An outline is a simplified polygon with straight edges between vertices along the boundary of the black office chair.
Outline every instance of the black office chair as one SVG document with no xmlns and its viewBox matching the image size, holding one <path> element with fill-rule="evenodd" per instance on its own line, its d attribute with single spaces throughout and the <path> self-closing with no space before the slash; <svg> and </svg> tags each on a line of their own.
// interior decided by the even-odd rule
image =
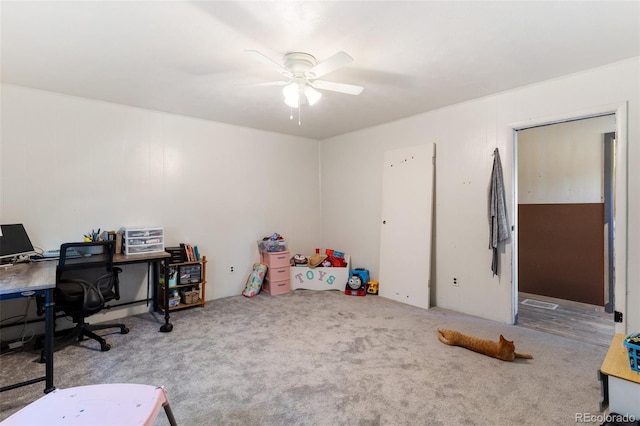
<svg viewBox="0 0 640 426">
<path fill-rule="evenodd" d="M 63 340 L 55 342 L 55 347 L 60 348 L 61 344 L 74 337 L 81 342 L 86 336 L 100 343 L 101 351 L 108 351 L 112 346 L 93 331 L 114 328 L 120 328 L 120 334 L 127 334 L 130 330 L 123 324 L 101 324 L 91 325 L 86 322 L 86 318 L 104 309 L 108 309 L 107 302 L 120 299 L 118 274 L 123 270 L 113 266 L 113 257 L 116 241 L 84 242 L 61 244 L 60 251 L 60 256 L 56 274 L 56 285 L 54 292 L 55 311 L 71 317 L 76 326 L 70 333 L 66 333 Z"/>
</svg>

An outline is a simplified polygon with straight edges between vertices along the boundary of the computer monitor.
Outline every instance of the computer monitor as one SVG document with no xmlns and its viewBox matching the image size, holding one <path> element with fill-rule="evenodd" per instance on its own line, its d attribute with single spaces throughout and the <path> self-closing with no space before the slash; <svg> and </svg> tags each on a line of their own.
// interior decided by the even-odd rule
<svg viewBox="0 0 640 426">
<path fill-rule="evenodd" d="M 22 224 L 10 224 L 6 225 L 0 225 L 0 260 L 9 258 L 13 258 L 22 255 L 32 255 L 36 253 L 24 227 Z"/>
</svg>

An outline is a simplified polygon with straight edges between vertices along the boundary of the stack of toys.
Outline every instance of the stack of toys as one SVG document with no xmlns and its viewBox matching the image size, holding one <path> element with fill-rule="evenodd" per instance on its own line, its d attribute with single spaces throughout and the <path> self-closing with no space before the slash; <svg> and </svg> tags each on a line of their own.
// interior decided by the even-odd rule
<svg viewBox="0 0 640 426">
<path fill-rule="evenodd" d="M 325 249 L 325 253 L 327 257 L 325 259 L 322 263 L 322 267 L 344 267 L 348 264 L 345 260 L 345 256 L 344 252 L 342 252 L 332 249 Z M 320 254 L 320 249 L 316 247 L 316 254 Z"/>
</svg>

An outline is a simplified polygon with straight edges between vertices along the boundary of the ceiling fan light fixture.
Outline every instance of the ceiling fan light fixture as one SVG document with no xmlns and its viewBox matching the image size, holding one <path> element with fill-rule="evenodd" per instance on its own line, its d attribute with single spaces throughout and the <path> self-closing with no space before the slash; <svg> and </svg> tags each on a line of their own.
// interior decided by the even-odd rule
<svg viewBox="0 0 640 426">
<path fill-rule="evenodd" d="M 298 108 L 299 106 L 299 101 L 298 97 L 287 97 L 289 98 L 285 98 L 285 104 L 293 108 Z"/>
<path fill-rule="evenodd" d="M 337 92 L 352 95 L 358 95 L 362 92 L 363 87 L 349 84 L 330 82 L 317 79 L 342 67 L 352 62 L 353 58 L 343 51 L 338 52 L 321 62 L 317 62 L 315 57 L 307 53 L 301 52 L 288 52 L 283 56 L 282 65 L 259 52 L 254 50 L 246 50 L 259 60 L 275 69 L 289 81 L 276 81 L 257 84 L 263 86 L 272 85 L 283 86 L 284 103 L 291 108 L 290 118 L 293 119 L 293 108 L 297 109 L 299 117 L 298 123 L 300 126 L 300 114 L 301 106 L 307 104 L 311 107 L 321 99 L 322 93 L 315 89 Z"/>
<path fill-rule="evenodd" d="M 304 93 L 310 106 L 314 105 L 322 96 L 322 94 L 309 85 L 304 86 Z"/>
<path fill-rule="evenodd" d="M 298 83 L 294 82 L 290 82 L 292 83 L 286 85 L 283 89 L 283 93 L 285 100 L 285 104 L 293 108 L 299 108 L 299 91 L 300 91 Z"/>
</svg>

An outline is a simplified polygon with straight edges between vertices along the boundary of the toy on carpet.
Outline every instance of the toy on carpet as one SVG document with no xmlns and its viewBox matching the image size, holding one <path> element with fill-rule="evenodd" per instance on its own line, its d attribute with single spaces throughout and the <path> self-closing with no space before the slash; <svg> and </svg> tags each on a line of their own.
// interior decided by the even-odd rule
<svg viewBox="0 0 640 426">
<path fill-rule="evenodd" d="M 515 346 L 513 341 L 508 341 L 501 334 L 499 342 L 497 342 L 463 334 L 453 330 L 442 329 L 438 329 L 438 339 L 443 343 L 453 346 L 460 346 L 473 351 L 505 361 L 512 361 L 516 358 L 534 359 L 530 354 L 522 354 L 515 352 Z"/>
<path fill-rule="evenodd" d="M 370 280 L 367 284 L 367 294 L 374 295 L 378 295 L 379 289 L 379 282 L 374 280 Z"/>
<path fill-rule="evenodd" d="M 251 298 L 260 293 L 260 290 L 267 270 L 267 266 L 258 262 L 253 265 L 253 269 L 247 280 L 245 288 L 242 292 L 243 296 Z"/>
<path fill-rule="evenodd" d="M 353 270 L 352 269 L 350 277 L 345 287 L 345 295 L 362 296 L 366 296 L 366 287 L 369 280 L 369 270 L 362 268 L 357 268 Z"/>
</svg>

